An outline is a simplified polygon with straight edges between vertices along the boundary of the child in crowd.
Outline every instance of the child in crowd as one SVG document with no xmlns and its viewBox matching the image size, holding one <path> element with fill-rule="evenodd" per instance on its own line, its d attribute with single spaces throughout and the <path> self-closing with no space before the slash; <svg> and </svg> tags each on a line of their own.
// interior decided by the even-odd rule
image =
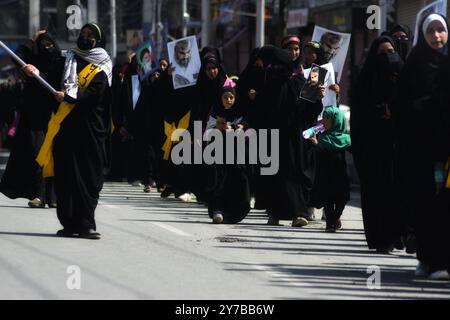
<svg viewBox="0 0 450 320">
<path fill-rule="evenodd" d="M 345 117 L 344 113 L 336 107 L 329 107 L 325 109 L 323 116 L 323 121 L 326 131 L 322 134 L 318 136 L 313 136 L 311 140 L 317 149 L 317 162 L 318 170 L 316 178 L 316 187 L 314 188 L 312 197 L 314 205 L 318 208 L 324 207 L 327 222 L 326 231 L 332 233 L 341 228 L 342 224 L 340 219 L 342 215 L 346 205 L 350 198 L 350 185 L 347 170 L 345 151 L 351 147 L 351 138 L 346 132 Z"/>
<path fill-rule="evenodd" d="M 233 224 L 241 222 L 247 216 L 250 211 L 250 192 L 249 181 L 245 166 L 235 164 L 215 164 L 208 167 L 208 176 L 207 191 L 210 196 L 208 206 L 209 215 L 215 224 Z M 223 87 L 220 106 L 213 107 L 207 127 L 208 130 L 216 129 L 221 131 L 224 137 L 227 130 L 242 130 L 242 116 L 236 100 L 235 82 L 228 79 Z M 226 158 L 226 141 L 224 138 L 224 162 Z"/>
</svg>

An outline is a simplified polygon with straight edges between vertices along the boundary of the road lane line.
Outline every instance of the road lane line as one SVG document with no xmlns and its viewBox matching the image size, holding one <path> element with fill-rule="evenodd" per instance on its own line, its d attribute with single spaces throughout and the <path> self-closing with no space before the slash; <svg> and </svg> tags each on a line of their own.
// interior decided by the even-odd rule
<svg viewBox="0 0 450 320">
<path fill-rule="evenodd" d="M 99 200 L 98 204 L 107 208 L 114 209 L 120 209 L 118 206 L 106 204 L 104 202 L 100 201 Z"/>
<path fill-rule="evenodd" d="M 166 224 L 157 222 L 152 222 L 152 224 L 166 230 L 174 233 L 178 235 L 187 237 L 191 237 L 194 236 L 181 230 Z"/>
</svg>

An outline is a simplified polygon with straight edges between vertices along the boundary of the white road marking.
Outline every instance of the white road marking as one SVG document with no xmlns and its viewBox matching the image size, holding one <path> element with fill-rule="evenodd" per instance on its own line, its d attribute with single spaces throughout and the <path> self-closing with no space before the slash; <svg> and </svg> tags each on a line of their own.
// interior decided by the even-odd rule
<svg viewBox="0 0 450 320">
<path fill-rule="evenodd" d="M 174 233 L 178 235 L 187 237 L 191 237 L 194 236 L 181 230 L 166 224 L 157 222 L 152 222 L 152 224 L 166 230 Z"/>
<path fill-rule="evenodd" d="M 293 286 L 300 287 L 305 286 L 308 284 L 299 281 L 295 281 L 294 282 L 292 278 L 287 277 L 287 275 L 282 273 L 279 271 L 275 271 L 270 267 L 260 265 L 256 264 L 250 264 L 251 267 L 256 270 L 265 272 L 269 277 L 274 278 L 278 281 L 282 282 L 286 282 Z"/>
<path fill-rule="evenodd" d="M 98 201 L 99 205 L 101 205 L 107 208 L 114 209 L 120 209 L 118 206 L 105 204 L 104 202 L 99 201 L 99 203 Z"/>
</svg>

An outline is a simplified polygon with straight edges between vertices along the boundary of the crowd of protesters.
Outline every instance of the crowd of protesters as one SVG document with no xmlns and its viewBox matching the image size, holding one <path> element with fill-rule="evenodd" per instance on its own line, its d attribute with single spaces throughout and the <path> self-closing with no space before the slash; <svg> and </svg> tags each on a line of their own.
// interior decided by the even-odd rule
<svg viewBox="0 0 450 320">
<path fill-rule="evenodd" d="M 324 209 L 325 232 L 335 233 L 344 228 L 341 217 L 350 198 L 350 188 L 346 157 L 352 153 L 360 181 L 361 203 L 368 248 L 384 255 L 399 249 L 418 256 L 417 275 L 449 280 L 450 254 L 443 253 L 442 247 L 450 245 L 449 234 L 446 229 L 450 216 L 450 66 L 448 52 L 448 23 L 445 17 L 432 13 L 421 22 L 416 46 L 412 47 L 413 36 L 406 26 L 399 25 L 373 42 L 352 92 L 351 133 L 347 130 L 344 114 L 339 105 L 325 106 L 321 103 L 327 88 L 339 94 L 341 89 L 337 83 L 330 87 L 316 86 L 315 101 L 300 99 L 301 91 L 307 82 L 303 72 L 314 64 L 323 65 L 330 62 L 320 42 L 303 42 L 299 36 L 286 36 L 278 46 L 270 45 L 254 49 L 245 70 L 236 78 L 227 73 L 219 49 L 207 47 L 200 51 L 201 68 L 195 85 L 175 90 L 173 79 L 174 67 L 168 59 L 160 59 L 158 69 L 143 79 L 138 57 L 131 55 L 128 62 L 113 67 L 105 48 L 105 34 L 97 24 L 88 24 L 81 31 L 77 46 L 63 58 L 54 38 L 46 32 L 39 33 L 28 46 L 22 46 L 20 53 L 29 65 L 22 70 L 27 76 L 23 90 L 23 102 L 16 110 L 19 118 L 8 165 L 0 186 L 0 191 L 10 198 L 27 198 L 31 208 L 57 207 L 58 217 L 64 229 L 58 232 L 58 236 L 100 239 L 95 220 L 95 211 L 105 178 L 114 181 L 126 181 L 148 193 L 158 191 L 163 199 L 172 196 L 186 202 L 195 201 L 204 204 L 213 224 L 235 224 L 244 220 L 253 208 L 266 211 L 269 226 L 278 226 L 281 220 L 290 220 L 294 228 L 306 227 L 314 218 L 313 209 Z M 203 133 L 214 130 L 225 136 L 228 131 L 254 132 L 258 135 L 264 130 L 278 130 L 279 170 L 273 175 L 260 174 L 266 164 L 175 164 L 170 154 L 178 142 L 171 139 L 176 128 L 194 133 L 195 122 L 201 122 Z M 42 89 L 32 76 L 39 72 L 58 92 L 53 96 Z M 302 137 L 302 133 L 320 122 L 325 130 L 307 139 Z M 211 144 L 203 141 L 193 141 L 203 151 Z"/>
</svg>

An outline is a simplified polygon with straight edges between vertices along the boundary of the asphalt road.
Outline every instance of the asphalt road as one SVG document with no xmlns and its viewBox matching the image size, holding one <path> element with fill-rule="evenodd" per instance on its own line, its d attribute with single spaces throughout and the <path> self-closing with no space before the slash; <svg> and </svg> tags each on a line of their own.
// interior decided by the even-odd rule
<svg viewBox="0 0 450 320">
<path fill-rule="evenodd" d="M 157 193 L 144 194 L 141 189 L 124 184 L 109 184 L 105 186 L 97 213 L 98 230 L 102 235 L 102 240 L 63 239 L 53 236 L 60 229 L 55 210 L 47 209 L 30 210 L 26 207 L 27 201 L 21 200 L 11 201 L 0 194 L 0 299 L 95 299 L 222 300 L 327 299 L 450 299 L 450 283 L 414 278 L 416 263 L 415 257 L 397 251 L 388 256 L 370 252 L 366 246 L 359 203 L 356 192 L 344 215 L 344 229 L 336 234 L 326 234 L 321 220 L 303 229 L 292 229 L 286 220 L 283 226 L 273 227 L 265 225 L 267 219 L 263 212 L 253 212 L 243 223 L 236 225 L 212 225 L 203 206 L 192 203 L 186 204 L 174 199 L 162 200 Z"/>
</svg>

